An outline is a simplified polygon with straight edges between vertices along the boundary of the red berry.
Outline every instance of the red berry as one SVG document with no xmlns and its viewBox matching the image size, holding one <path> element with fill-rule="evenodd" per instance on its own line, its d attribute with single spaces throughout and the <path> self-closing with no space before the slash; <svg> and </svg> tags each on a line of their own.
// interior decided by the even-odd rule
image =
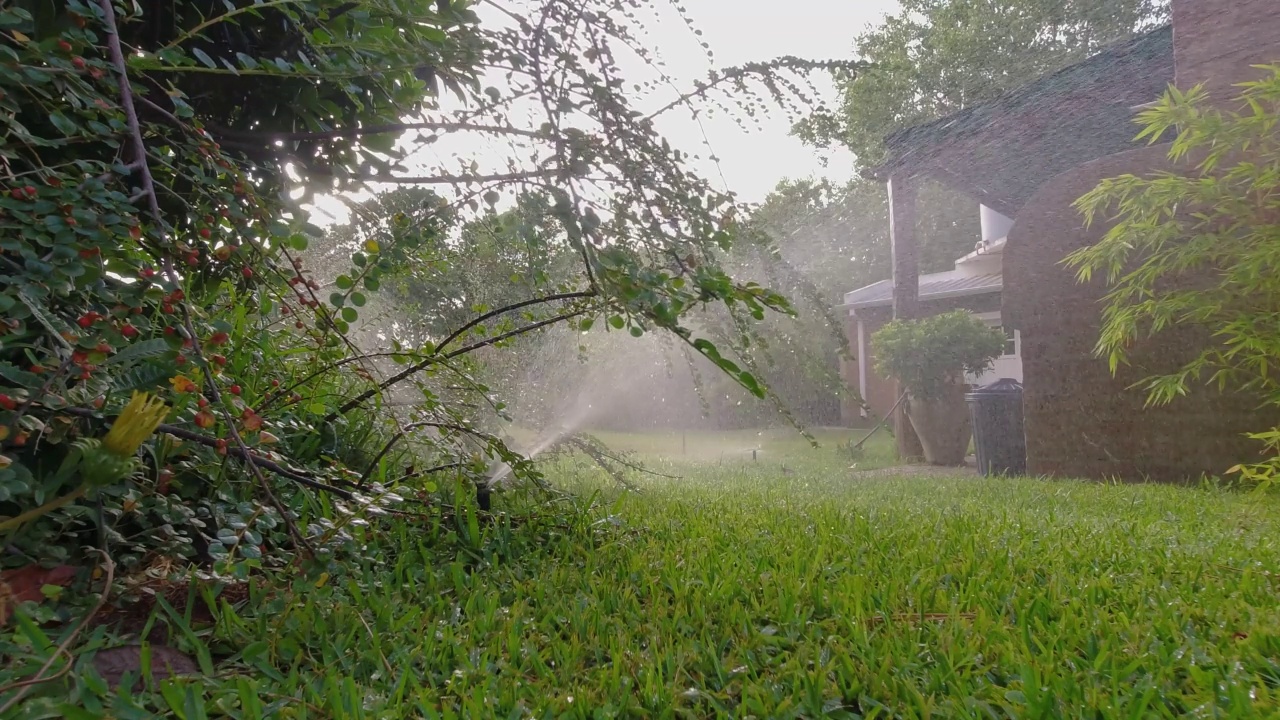
<svg viewBox="0 0 1280 720">
<path fill-rule="evenodd" d="M 164 314 L 174 314 L 174 308 L 172 304 L 168 303 L 163 303 L 161 309 Z"/>
<path fill-rule="evenodd" d="M 291 310 L 289 306 L 287 305 L 282 305 L 281 309 L 281 313 L 282 315 L 286 315 L 290 314 Z"/>
<path fill-rule="evenodd" d="M 229 390 L 231 394 L 239 396 L 242 392 L 242 388 L 238 384 L 230 386 Z"/>
<path fill-rule="evenodd" d="M 209 402 L 202 394 L 198 399 L 197 402 L 198 407 L 202 409 L 208 406 Z"/>
<path fill-rule="evenodd" d="M 139 332 L 137 328 L 131 324 L 125 324 L 121 329 L 121 333 L 126 338 L 132 339 L 138 336 Z"/>
<path fill-rule="evenodd" d="M 200 228 L 199 232 L 200 238 L 207 239 L 211 237 L 211 231 L 207 228 Z"/>
<path fill-rule="evenodd" d="M 182 289 L 178 289 L 169 294 L 168 299 L 171 302 L 179 302 L 185 298 L 185 294 Z"/>
<path fill-rule="evenodd" d="M 100 249 L 96 247 L 92 247 L 79 250 L 79 256 L 83 259 L 91 259 L 101 254 Z"/>
<path fill-rule="evenodd" d="M 211 361 L 215 364 L 219 366 L 225 366 L 227 362 L 226 356 L 216 354 L 211 356 Z"/>
<path fill-rule="evenodd" d="M 185 262 L 190 266 L 194 266 L 198 265 L 199 261 L 199 256 L 195 253 L 191 253 L 185 258 Z"/>
<path fill-rule="evenodd" d="M 175 359 L 176 364 L 180 366 L 185 365 L 187 361 L 186 355 L 178 354 Z"/>
<path fill-rule="evenodd" d="M 219 331 L 210 336 L 208 343 L 214 346 L 225 344 L 229 339 L 228 333 L 221 331 Z"/>
<path fill-rule="evenodd" d="M 38 193 L 37 189 L 31 185 L 27 185 L 24 189 L 25 194 L 29 198 L 33 198 L 37 197 Z"/>
<path fill-rule="evenodd" d="M 216 450 L 220 455 L 226 455 L 228 451 L 228 445 L 226 439 L 218 439 L 215 444 Z"/>
<path fill-rule="evenodd" d="M 72 63 L 75 68 L 81 70 L 85 68 L 87 63 L 83 57 L 76 56 L 72 59 Z"/>
<path fill-rule="evenodd" d="M 295 328 L 302 330 L 305 327 L 303 322 L 299 321 L 295 322 Z"/>
<path fill-rule="evenodd" d="M 148 279 L 152 278 L 155 274 L 155 270 L 150 268 L 144 268 L 139 272 L 140 277 L 144 279 Z"/>
<path fill-rule="evenodd" d="M 16 409 L 17 403 L 12 397 L 6 394 L 0 394 L 0 409 L 11 411 Z"/>
<path fill-rule="evenodd" d="M 45 373 L 45 369 L 42 365 L 36 364 L 30 367 L 29 371 L 37 375 Z"/>
<path fill-rule="evenodd" d="M 83 315 L 77 320 L 77 324 L 82 328 L 88 328 L 92 326 L 96 319 L 93 313 Z"/>
<path fill-rule="evenodd" d="M 100 395 L 93 400 L 92 404 L 95 409 L 100 409 L 104 406 L 105 402 L 105 396 Z"/>
<path fill-rule="evenodd" d="M 271 386 L 274 387 L 279 387 L 280 383 L 278 379 L 272 379 L 271 382 Z"/>
<path fill-rule="evenodd" d="M 96 346 L 95 350 L 100 353 L 107 354 L 113 352 L 113 348 L 106 343 L 100 343 Z"/>
<path fill-rule="evenodd" d="M 141 238 L 141 228 L 138 226 L 133 226 L 129 228 L 129 233 L 132 238 L 136 240 Z"/>
<path fill-rule="evenodd" d="M 69 52 L 74 48 L 69 41 L 63 40 L 58 40 L 57 47 L 64 52 Z"/>
<path fill-rule="evenodd" d="M 176 334 L 176 330 L 173 326 L 168 326 L 163 329 L 163 334 L 167 337 L 171 337 Z"/>
<path fill-rule="evenodd" d="M 25 196 L 23 188 L 15 188 L 10 191 L 11 196 L 17 200 L 22 200 Z"/>
<path fill-rule="evenodd" d="M 254 273 L 252 268 L 246 266 L 242 268 L 241 272 L 243 276 L 247 279 L 253 277 Z"/>
<path fill-rule="evenodd" d="M 196 414 L 194 419 L 197 426 L 203 429 L 208 429 L 213 427 L 216 423 L 215 415 L 206 409 L 202 409 Z"/>
</svg>

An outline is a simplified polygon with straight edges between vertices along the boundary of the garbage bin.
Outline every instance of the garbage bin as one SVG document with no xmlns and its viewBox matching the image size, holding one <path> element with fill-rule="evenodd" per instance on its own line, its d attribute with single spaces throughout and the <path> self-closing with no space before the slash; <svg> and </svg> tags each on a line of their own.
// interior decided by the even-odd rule
<svg viewBox="0 0 1280 720">
<path fill-rule="evenodd" d="M 970 410 L 978 470 L 983 476 L 1004 475 L 1021 475 L 1026 473 L 1026 448 L 1022 402 L 1022 385 L 1017 381 L 1006 377 L 964 395 Z"/>
</svg>

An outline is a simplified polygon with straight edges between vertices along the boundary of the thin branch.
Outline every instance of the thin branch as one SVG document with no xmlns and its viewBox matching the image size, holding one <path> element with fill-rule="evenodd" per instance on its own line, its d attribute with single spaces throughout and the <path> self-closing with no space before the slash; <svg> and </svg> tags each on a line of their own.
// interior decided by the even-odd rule
<svg viewBox="0 0 1280 720">
<path fill-rule="evenodd" d="M 391 176 L 360 174 L 347 175 L 342 178 L 364 182 L 398 184 L 448 184 L 461 185 L 494 182 L 511 182 L 551 178 L 557 175 L 556 171 L 546 170 L 524 171 L 486 175 L 476 175 L 466 174 L 460 175 L 446 174 L 427 176 Z M 331 169 L 306 166 L 306 169 L 315 174 L 327 177 L 338 177 Z"/>
<path fill-rule="evenodd" d="M 216 136 L 221 136 L 248 142 L 260 142 L 267 144 L 276 142 L 338 139 L 416 130 L 439 130 L 449 132 L 457 131 L 512 135 L 540 139 L 548 139 L 544 133 L 510 126 L 490 125 L 462 122 L 420 121 L 416 122 L 395 123 L 349 128 L 338 128 L 326 131 L 263 132 L 243 131 L 215 126 L 208 126 L 209 131 Z"/>
<path fill-rule="evenodd" d="M 433 355 L 385 380 L 375 388 L 368 390 L 344 404 L 321 420 L 320 425 L 324 426 L 332 422 L 342 415 L 358 407 L 375 395 L 438 362 L 469 353 L 473 351 L 550 325 L 568 320 L 586 313 L 586 308 L 562 314 L 477 342 L 441 356 Z"/>
<path fill-rule="evenodd" d="M 456 330 L 437 345 L 434 354 L 438 354 L 448 345 L 463 335 L 469 330 L 497 316 L 513 311 L 540 304 L 570 299 L 583 299 L 597 297 L 597 292 L 593 290 L 555 294 L 531 299 L 493 310 L 474 319 Z"/>
<path fill-rule="evenodd" d="M 232 454 L 241 460 L 308 487 L 337 495 L 347 500 L 353 499 L 351 493 L 344 489 L 320 482 L 299 471 L 283 466 L 267 458 L 244 449 L 227 447 L 228 456 Z M 216 448 L 220 445 L 217 439 L 172 424 L 160 424 L 155 431 L 186 441 L 190 441 L 211 448 Z M 50 410 L 88 419 L 99 419 L 100 417 L 93 409 L 77 407 L 55 409 Z M 355 489 L 355 484 L 339 480 L 343 484 Z"/>
</svg>

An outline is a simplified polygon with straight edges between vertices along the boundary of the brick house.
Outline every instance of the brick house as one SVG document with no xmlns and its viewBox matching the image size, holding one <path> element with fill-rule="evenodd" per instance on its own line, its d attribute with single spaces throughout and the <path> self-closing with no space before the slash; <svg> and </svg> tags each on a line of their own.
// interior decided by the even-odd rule
<svg viewBox="0 0 1280 720">
<path fill-rule="evenodd" d="M 1087 229 L 1071 203 L 1103 179 L 1126 173 L 1144 174 L 1169 168 L 1166 145 L 1135 143 L 1135 110 L 1159 97 L 1170 83 L 1184 89 L 1204 82 L 1214 98 L 1229 99 L 1233 84 L 1260 76 L 1254 65 L 1280 62 L 1280 4 L 1275 0 L 1172 0 L 1172 23 L 1037 80 L 998 99 L 887 137 L 887 159 L 870 174 L 889 185 L 893 276 L 876 296 L 889 293 L 888 305 L 850 309 L 849 337 L 855 346 L 859 318 L 865 337 L 869 325 L 893 317 L 913 318 L 971 302 L 977 311 L 990 312 L 991 293 L 949 298 L 930 297 L 931 276 L 919 276 L 915 232 L 915 188 L 926 179 L 966 192 L 978 205 L 1012 220 L 1003 245 L 998 294 L 1001 325 L 1016 330 L 1023 378 L 1029 473 L 1036 475 L 1177 480 L 1221 472 L 1234 463 L 1259 456 L 1259 446 L 1242 435 L 1280 420 L 1261 416 L 1254 398 L 1206 389 L 1168 407 L 1145 408 L 1145 394 L 1130 387 L 1144 376 L 1180 367 L 1204 340 L 1197 330 L 1175 330 L 1134 346 L 1131 364 L 1113 378 L 1106 363 L 1093 355 L 1100 324 L 1099 302 L 1106 289 L 1098 282 L 1080 285 L 1060 261 L 1073 250 L 1096 242 L 1108 228 L 1101 223 Z M 896 420 L 900 455 L 918 456 L 918 441 L 900 413 Z M 867 387 L 873 410 L 883 405 L 884 388 Z M 854 365 L 850 385 L 865 371 Z"/>
<path fill-rule="evenodd" d="M 1003 255 L 1007 240 L 1005 235 L 1013 221 L 984 206 L 982 210 L 982 240 L 971 253 L 957 260 L 950 271 L 921 275 L 919 279 L 919 296 L 922 315 L 929 315 L 956 309 L 967 310 L 991 326 L 1002 327 L 1001 303 Z M 892 318 L 892 281 L 887 279 L 845 294 L 838 311 L 847 311 L 846 330 L 853 356 L 842 367 L 843 376 L 850 387 L 856 388 L 865 405 L 860 405 L 852 398 L 841 408 L 845 424 L 857 424 L 860 419 L 869 417 L 881 418 L 891 411 L 898 397 L 894 382 L 876 372 L 872 334 Z M 1019 331 L 1005 327 L 1007 340 L 1004 354 L 994 361 L 992 369 L 981 377 L 968 379 L 973 383 L 982 384 L 1001 378 L 1022 379 Z"/>
</svg>

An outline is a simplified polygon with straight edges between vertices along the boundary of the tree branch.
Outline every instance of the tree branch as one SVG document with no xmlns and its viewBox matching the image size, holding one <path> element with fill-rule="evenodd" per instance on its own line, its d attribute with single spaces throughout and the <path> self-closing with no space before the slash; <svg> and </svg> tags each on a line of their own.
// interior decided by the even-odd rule
<svg viewBox="0 0 1280 720">
<path fill-rule="evenodd" d="M 543 133 L 509 126 L 489 125 L 461 122 L 421 121 L 415 122 L 396 123 L 350 128 L 339 128 L 326 131 L 264 132 L 243 131 L 215 126 L 209 126 L 210 132 L 217 136 L 221 136 L 247 142 L 260 142 L 266 145 L 280 141 L 327 140 L 417 130 L 431 130 L 475 132 L 512 135 L 540 139 L 547 139 Z"/>
<path fill-rule="evenodd" d="M 453 332 L 436 346 L 435 354 L 439 354 L 445 347 L 474 327 L 493 318 L 506 313 L 535 305 L 562 300 L 591 298 L 598 296 L 595 290 L 589 290 L 567 293 L 555 294 L 543 297 L 531 299 L 493 310 L 474 319 Z"/>
<path fill-rule="evenodd" d="M 441 356 L 433 355 L 385 380 L 375 388 L 366 391 L 329 414 L 321 420 L 320 425 L 324 426 L 334 421 L 338 417 L 358 407 L 378 393 L 421 371 L 432 364 L 453 358 L 519 335 L 524 334 L 557 323 L 565 321 L 586 313 L 585 308 L 571 312 L 562 314 L 477 342 Z"/>
</svg>

